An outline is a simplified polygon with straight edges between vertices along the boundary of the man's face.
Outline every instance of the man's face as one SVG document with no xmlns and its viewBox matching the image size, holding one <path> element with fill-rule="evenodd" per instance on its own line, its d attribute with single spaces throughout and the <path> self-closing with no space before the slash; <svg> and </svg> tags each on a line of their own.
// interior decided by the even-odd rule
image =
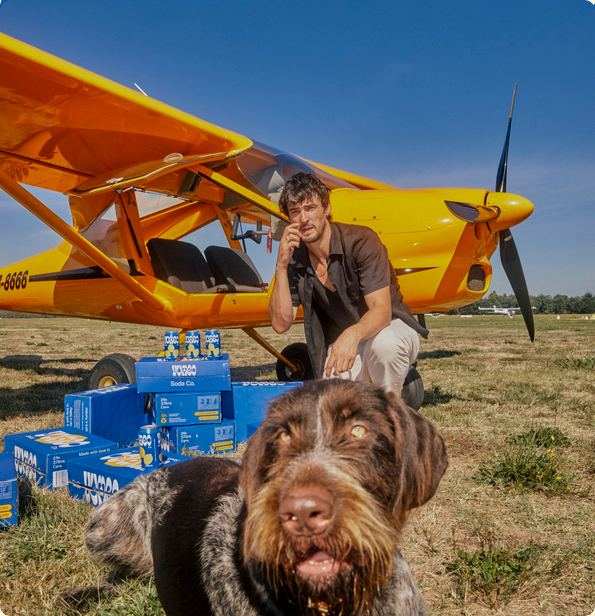
<svg viewBox="0 0 595 616">
<path fill-rule="evenodd" d="M 310 243 L 318 241 L 322 236 L 324 231 L 329 224 L 327 216 L 330 212 L 330 205 L 324 208 L 319 197 L 316 195 L 308 197 L 298 204 L 290 204 L 288 208 L 288 215 L 290 222 L 299 224 L 298 230 L 302 240 L 306 243 Z"/>
</svg>

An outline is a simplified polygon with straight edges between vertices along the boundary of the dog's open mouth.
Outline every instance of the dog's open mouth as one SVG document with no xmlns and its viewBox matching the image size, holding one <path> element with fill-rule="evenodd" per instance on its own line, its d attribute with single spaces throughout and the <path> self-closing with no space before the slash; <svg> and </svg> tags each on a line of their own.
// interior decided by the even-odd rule
<svg viewBox="0 0 595 616">
<path fill-rule="evenodd" d="M 302 578 L 333 578 L 337 576 L 342 569 L 351 568 L 351 565 L 343 561 L 337 559 L 326 551 L 313 547 L 304 554 L 298 561 L 296 565 L 296 570 Z"/>
</svg>

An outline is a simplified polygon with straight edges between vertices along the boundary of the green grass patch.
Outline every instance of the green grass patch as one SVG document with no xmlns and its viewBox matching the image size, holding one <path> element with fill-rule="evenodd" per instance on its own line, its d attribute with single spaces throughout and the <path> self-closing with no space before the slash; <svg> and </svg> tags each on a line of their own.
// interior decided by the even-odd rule
<svg viewBox="0 0 595 616">
<path fill-rule="evenodd" d="M 595 370 L 595 356 L 587 356 L 583 358 L 569 357 L 559 357 L 554 360 L 554 365 L 561 368 L 567 369 L 590 370 Z"/>
<path fill-rule="evenodd" d="M 531 429 L 524 433 L 509 437 L 506 442 L 512 444 L 533 443 L 538 447 L 565 447 L 570 445 L 570 441 L 558 427 L 540 426 Z"/>
<path fill-rule="evenodd" d="M 505 448 L 481 463 L 476 478 L 486 483 L 501 488 L 514 488 L 560 494 L 575 494 L 576 492 L 572 485 L 574 478 L 566 474 L 562 468 L 564 460 L 560 454 L 552 448 L 546 450 L 541 441 L 542 437 L 540 432 L 534 430 L 526 433 L 512 443 L 508 444 Z"/>
<path fill-rule="evenodd" d="M 464 602 L 469 595 L 473 595 L 479 602 L 485 604 L 492 609 L 496 609 L 510 597 L 516 593 L 521 585 L 531 576 L 539 554 L 544 549 L 540 546 L 527 544 L 515 551 L 497 544 L 484 544 L 478 552 L 468 552 L 462 549 L 457 550 L 455 561 L 446 565 L 446 570 L 454 577 L 455 587 L 455 592 L 460 602 Z"/>
</svg>

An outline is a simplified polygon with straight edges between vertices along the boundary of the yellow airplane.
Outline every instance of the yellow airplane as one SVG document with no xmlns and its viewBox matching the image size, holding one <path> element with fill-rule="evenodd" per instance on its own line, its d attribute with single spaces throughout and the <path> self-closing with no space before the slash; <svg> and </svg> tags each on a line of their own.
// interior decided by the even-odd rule
<svg viewBox="0 0 595 616">
<path fill-rule="evenodd" d="M 457 188 L 405 190 L 287 154 L 196 118 L 2 34 L 0 39 L 0 187 L 64 239 L 56 248 L 0 269 L 0 309 L 164 326 L 181 329 L 240 327 L 276 357 L 279 379 L 300 379 L 311 374 L 305 344 L 292 345 L 279 354 L 253 328 L 269 324 L 267 310 L 272 284 L 266 286 L 242 247 L 241 240 L 278 240 L 286 223 L 276 204 L 285 180 L 298 171 L 314 172 L 332 189 L 331 200 L 334 220 L 370 226 L 386 246 L 407 304 L 422 320 L 425 312 L 439 313 L 477 301 L 488 291 L 492 270 L 489 260 L 499 243 L 502 259 L 533 341 L 534 331 L 529 295 L 510 228 L 530 216 L 534 206 L 526 199 L 506 192 L 506 175 L 512 108 L 495 191 Z M 134 378 L 132 359 L 119 354 L 97 364 L 93 385 Z M 72 224 L 67 224 L 24 188 L 26 184 L 67 194 L 72 214 Z M 229 246 L 196 246 L 180 239 L 210 223 L 223 227 Z M 257 228 L 239 232 L 243 223 Z"/>
</svg>

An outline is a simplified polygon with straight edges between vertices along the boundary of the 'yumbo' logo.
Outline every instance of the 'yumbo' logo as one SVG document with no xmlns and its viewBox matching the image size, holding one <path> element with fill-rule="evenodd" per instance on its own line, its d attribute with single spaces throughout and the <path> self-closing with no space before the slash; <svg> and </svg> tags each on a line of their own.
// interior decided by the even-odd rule
<svg viewBox="0 0 595 616">
<path fill-rule="evenodd" d="M 119 491 L 119 485 L 117 480 L 110 477 L 105 477 L 102 475 L 86 471 L 83 472 L 83 483 L 85 487 L 93 491 L 89 494 L 85 490 L 85 498 L 96 506 L 102 502 L 103 502 L 104 498 L 102 494 L 96 494 L 94 491 L 98 491 L 102 493 L 113 494 Z"/>
<path fill-rule="evenodd" d="M 124 452 L 122 453 L 115 453 L 101 458 L 102 461 L 105 461 L 105 465 L 114 467 L 127 468 L 131 468 L 139 470 L 142 470 L 140 455 L 138 452 Z"/>
<path fill-rule="evenodd" d="M 173 364 L 172 367 L 172 376 L 177 377 L 196 376 L 197 372 L 196 364 Z"/>
<path fill-rule="evenodd" d="M 220 337 L 218 333 L 214 333 L 210 334 L 209 333 L 205 334 L 205 340 L 207 344 L 211 343 L 215 344 L 219 343 L 220 339 Z"/>
<path fill-rule="evenodd" d="M 86 436 L 67 433 L 67 432 L 59 430 L 51 432 L 35 435 L 35 440 L 41 443 L 55 446 L 62 448 L 81 446 L 90 444 L 90 442 Z"/>
<path fill-rule="evenodd" d="M 139 437 L 139 446 L 144 448 L 148 448 L 152 446 L 153 444 L 153 438 L 151 434 L 140 434 Z"/>
<path fill-rule="evenodd" d="M 177 336 L 171 335 L 167 335 L 167 333 L 164 337 L 164 340 L 165 346 L 179 344 L 179 339 Z"/>
<path fill-rule="evenodd" d="M 21 461 L 33 467 L 37 467 L 37 460 L 36 455 L 29 451 L 18 446 L 15 446 L 14 453 L 14 457 L 16 461 Z"/>
</svg>

